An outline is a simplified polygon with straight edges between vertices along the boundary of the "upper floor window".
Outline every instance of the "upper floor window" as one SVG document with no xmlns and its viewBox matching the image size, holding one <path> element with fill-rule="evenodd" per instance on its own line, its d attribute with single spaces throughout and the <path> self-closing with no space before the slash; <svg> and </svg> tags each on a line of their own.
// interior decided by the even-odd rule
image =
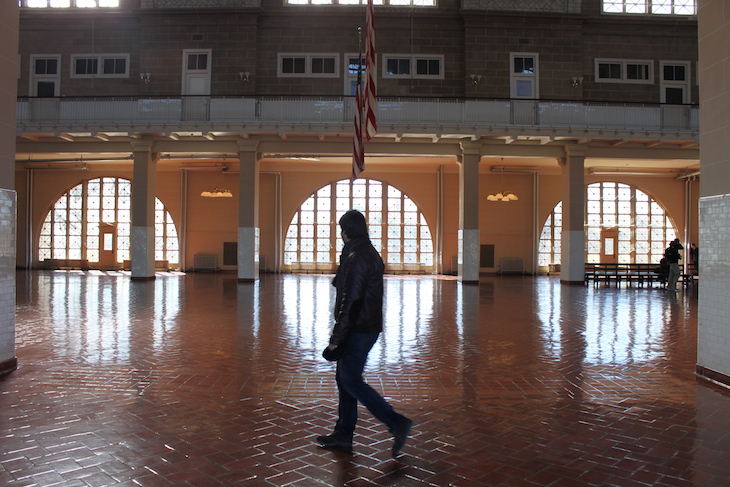
<svg viewBox="0 0 730 487">
<path fill-rule="evenodd" d="M 385 54 L 383 57 L 383 77 L 396 78 L 422 78 L 443 79 L 443 56 L 417 55 L 391 55 Z"/>
<path fill-rule="evenodd" d="M 696 15 L 697 11 L 697 0 L 603 0 L 603 13 L 612 13 L 641 14 L 671 15 Z"/>
<path fill-rule="evenodd" d="M 631 60 L 609 59 L 595 59 L 595 78 L 597 82 L 639 83 L 648 84 L 653 83 L 653 62 L 649 60 Z"/>
<path fill-rule="evenodd" d="M 114 77 L 119 78 L 128 77 L 129 54 L 101 54 L 99 55 L 78 55 L 72 56 L 71 63 L 71 78 L 77 78 L 102 77 Z"/>
<path fill-rule="evenodd" d="M 539 98 L 539 58 L 537 53 L 510 53 L 510 60 L 511 67 L 510 72 L 510 94 L 511 98 L 528 98 L 532 99 Z"/>
<path fill-rule="evenodd" d="M 368 0 L 285 0 L 285 3 L 289 5 L 366 5 Z M 373 0 L 373 5 L 400 6 L 430 7 L 436 5 L 436 0 Z"/>
<path fill-rule="evenodd" d="M 120 6 L 120 0 L 20 0 L 20 7 L 37 8 L 98 8 L 114 8 Z"/>
<path fill-rule="evenodd" d="M 278 76 L 283 77 L 339 77 L 339 56 L 336 54 L 293 54 L 283 53 L 278 55 Z"/>
</svg>

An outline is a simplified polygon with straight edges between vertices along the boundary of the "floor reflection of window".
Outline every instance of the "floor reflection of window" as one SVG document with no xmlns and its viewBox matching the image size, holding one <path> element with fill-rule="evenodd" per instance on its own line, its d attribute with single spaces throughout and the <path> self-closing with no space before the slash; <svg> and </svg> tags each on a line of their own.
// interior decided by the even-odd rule
<svg viewBox="0 0 730 487">
<path fill-rule="evenodd" d="M 117 233 L 117 262 L 121 263 L 125 260 L 130 260 L 131 240 L 131 181 L 121 178 L 105 177 L 82 182 L 60 197 L 46 216 L 39 238 L 39 260 L 51 259 L 87 259 L 90 263 L 99 262 L 100 241 L 99 236 L 99 224 L 104 223 L 115 224 Z M 176 228 L 171 216 L 160 200 L 155 198 L 155 260 L 167 260 L 172 267 L 179 263 L 179 249 Z"/>
<path fill-rule="evenodd" d="M 387 276 L 384 281 L 384 318 L 383 331 L 370 356 L 372 361 L 377 361 L 382 364 L 416 362 L 423 351 L 423 344 L 430 331 L 434 313 L 434 296 L 440 292 L 437 288 L 442 282 L 430 277 L 413 277 Z M 332 275 L 283 274 L 281 298 L 286 331 L 284 335 L 291 346 L 307 350 L 320 367 L 330 367 L 319 355 L 329 341 L 334 321 L 333 313 L 335 290 L 331 283 Z"/>
<path fill-rule="evenodd" d="M 617 257 L 619 263 L 658 263 L 669 241 L 675 239 L 676 231 L 671 219 L 659 203 L 642 191 L 630 185 L 612 182 L 602 182 L 588 185 L 586 196 L 586 262 L 596 263 L 601 261 L 601 230 L 618 228 Z M 562 230 L 562 202 L 559 202 L 546 220 L 540 236 L 538 259 L 541 266 L 560 263 L 560 238 Z"/>
<path fill-rule="evenodd" d="M 398 189 L 382 182 L 369 179 L 359 179 L 353 182 L 343 180 L 326 185 L 313 194 L 303 203 L 290 222 L 285 243 L 284 264 L 294 269 L 319 265 L 328 266 L 336 262 L 343 246 L 337 221 L 349 209 L 361 210 L 366 216 L 373 245 L 380 252 L 387 267 L 394 270 L 401 269 L 433 270 L 433 244 L 428 224 L 416 204 Z"/>
</svg>

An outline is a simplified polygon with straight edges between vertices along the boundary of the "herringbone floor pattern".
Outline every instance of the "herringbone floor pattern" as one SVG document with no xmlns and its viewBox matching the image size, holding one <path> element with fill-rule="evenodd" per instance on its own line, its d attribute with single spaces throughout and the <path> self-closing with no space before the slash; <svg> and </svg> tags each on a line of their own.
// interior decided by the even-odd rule
<svg viewBox="0 0 730 487">
<path fill-rule="evenodd" d="M 264 275 L 257 283 L 238 283 L 234 274 L 159 274 L 154 282 L 132 282 L 126 274 L 36 271 L 18 273 L 17 350 L 19 369 L 0 381 L 0 485 L 21 486 L 356 486 L 558 486 L 677 487 L 730 485 L 730 394 L 694 381 L 697 295 L 691 287 L 677 294 L 658 289 L 565 286 L 552 277 L 483 277 L 479 285 L 464 285 L 449 277 L 386 277 L 386 329 L 370 356 L 366 379 L 416 424 L 400 457 L 390 457 L 391 434 L 362 409 L 352 454 L 321 450 L 313 439 L 330 431 L 337 416 L 333 366 L 320 357 L 331 327 L 331 275 Z"/>
</svg>

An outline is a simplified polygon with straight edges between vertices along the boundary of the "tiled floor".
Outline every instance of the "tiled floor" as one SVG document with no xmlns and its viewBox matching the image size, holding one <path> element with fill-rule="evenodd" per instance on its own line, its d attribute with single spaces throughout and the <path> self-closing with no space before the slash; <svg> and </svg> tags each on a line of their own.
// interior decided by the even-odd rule
<svg viewBox="0 0 730 487">
<path fill-rule="evenodd" d="M 674 293 L 659 289 L 564 286 L 554 277 L 484 277 L 479 285 L 463 285 L 451 277 L 386 277 L 386 330 L 371 354 L 366 374 L 369 381 L 416 423 L 401 457 L 390 456 L 391 435 L 363 409 L 352 454 L 321 450 L 313 438 L 331 431 L 337 411 L 333 367 L 319 356 L 328 339 L 333 295 L 328 276 L 264 275 L 257 283 L 240 283 L 230 274 L 159 274 L 154 282 L 132 282 L 127 274 L 37 271 L 18 273 L 17 352 L 20 368 L 0 382 L 0 485 L 15 486 L 417 486 L 730 486 L 730 393 L 696 382 L 693 374 L 696 358 L 697 298 L 694 288 Z"/>
</svg>

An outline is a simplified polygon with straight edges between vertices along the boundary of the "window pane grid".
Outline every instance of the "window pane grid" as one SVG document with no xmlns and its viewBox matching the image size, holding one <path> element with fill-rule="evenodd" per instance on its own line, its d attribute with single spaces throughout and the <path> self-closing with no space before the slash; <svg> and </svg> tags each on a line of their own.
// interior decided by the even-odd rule
<svg viewBox="0 0 730 487">
<path fill-rule="evenodd" d="M 354 182 L 343 180 L 327 185 L 316 192 L 303 203 L 290 222 L 284 247 L 284 264 L 298 271 L 309 265 L 323 265 L 329 268 L 335 263 L 343 247 L 338 224 L 339 219 L 348 209 L 358 209 L 366 215 L 372 244 L 381 254 L 386 265 L 393 269 L 406 265 L 433 268 L 433 246 L 429 229 L 425 219 L 414 202 L 396 188 L 378 181 L 367 179 L 359 179 Z M 311 225 L 315 207 L 317 226 Z"/>
<path fill-rule="evenodd" d="M 40 235 L 38 257 L 41 261 L 48 258 L 65 259 L 86 259 L 91 264 L 99 262 L 99 224 L 104 223 L 116 225 L 117 235 L 117 265 L 129 259 L 131 244 L 131 182 L 125 179 L 115 178 L 100 178 L 81 183 L 59 198 L 45 219 Z M 166 211 L 161 201 L 156 198 L 155 221 L 155 260 L 167 260 L 169 264 L 179 264 L 179 249 L 175 227 L 170 213 Z"/>
<path fill-rule="evenodd" d="M 618 261 L 626 263 L 642 263 L 659 262 L 668 242 L 675 238 L 675 231 L 673 223 L 659 203 L 637 188 L 622 183 L 605 182 L 590 184 L 586 190 L 586 225 L 585 229 L 586 247 L 586 262 L 599 263 L 601 258 L 601 231 L 608 228 L 618 228 Z M 559 202 L 546 220 L 540 235 L 538 255 L 538 265 L 560 264 L 560 237 L 562 229 L 562 202 Z"/>
</svg>

